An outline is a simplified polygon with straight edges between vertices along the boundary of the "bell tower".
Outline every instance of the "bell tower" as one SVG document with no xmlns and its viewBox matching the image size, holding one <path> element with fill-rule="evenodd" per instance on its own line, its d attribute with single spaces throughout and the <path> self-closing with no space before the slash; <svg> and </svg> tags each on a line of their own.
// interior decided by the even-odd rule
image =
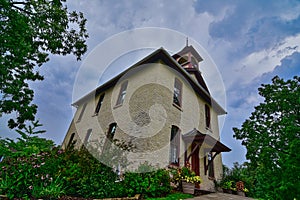
<svg viewBox="0 0 300 200">
<path fill-rule="evenodd" d="M 194 48 L 192 45 L 188 45 L 188 37 L 186 40 L 186 46 L 179 52 L 174 55 L 173 56 L 173 57 L 183 68 L 188 69 L 195 69 L 199 70 L 199 63 L 204 60 Z"/>
<path fill-rule="evenodd" d="M 186 46 L 180 51 L 172 56 L 185 70 L 186 71 L 197 81 L 200 86 L 202 86 L 209 94 L 209 91 L 203 78 L 200 71 L 199 64 L 203 59 L 199 54 L 194 48 L 193 46 L 188 44 L 188 37 L 186 41 Z"/>
</svg>

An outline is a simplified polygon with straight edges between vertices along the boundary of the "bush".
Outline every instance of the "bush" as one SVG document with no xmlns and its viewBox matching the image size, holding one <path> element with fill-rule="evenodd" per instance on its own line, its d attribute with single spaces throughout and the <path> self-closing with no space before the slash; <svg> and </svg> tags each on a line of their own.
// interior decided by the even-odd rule
<svg viewBox="0 0 300 200">
<path fill-rule="evenodd" d="M 170 178 L 169 173 L 167 170 L 163 169 L 156 169 L 150 166 L 147 163 L 140 165 L 136 173 L 132 172 L 128 172 L 123 176 L 125 177 L 122 183 L 123 187 L 123 192 L 129 196 L 133 196 L 136 194 L 141 194 L 145 197 L 159 197 L 164 196 L 170 193 L 171 189 L 170 184 Z M 147 170 L 144 169 L 146 168 Z"/>
<path fill-rule="evenodd" d="M 103 164 L 91 155 L 88 150 L 84 148 L 78 149 L 71 147 L 65 150 L 55 147 L 53 141 L 40 138 L 32 135 L 42 131 L 33 132 L 35 127 L 28 127 L 27 133 L 19 132 L 21 136 L 17 142 L 9 139 L 0 140 L 0 155 L 4 156 L 3 160 L 0 164 L 0 194 L 7 195 L 8 199 L 19 198 L 24 198 L 26 199 L 33 198 L 56 199 L 62 196 L 70 196 L 88 198 L 108 198 L 130 196 L 137 194 L 142 194 L 147 197 L 153 197 L 164 196 L 171 191 L 169 172 L 163 169 L 155 169 L 147 164 L 141 165 L 137 171 L 142 173 L 135 173 L 129 172 L 125 173 L 123 181 L 118 181 L 118 176 L 111 168 Z M 118 154 L 123 159 L 123 163 L 127 163 L 125 158 Z M 40 126 L 36 123 L 35 126 Z"/>
</svg>

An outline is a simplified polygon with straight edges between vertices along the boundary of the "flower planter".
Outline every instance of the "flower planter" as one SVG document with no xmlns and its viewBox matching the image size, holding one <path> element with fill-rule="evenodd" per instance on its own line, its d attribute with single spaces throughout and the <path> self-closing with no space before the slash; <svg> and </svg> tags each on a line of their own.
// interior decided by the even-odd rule
<svg viewBox="0 0 300 200">
<path fill-rule="evenodd" d="M 194 194 L 195 186 L 195 184 L 194 183 L 182 182 L 182 185 L 183 193 L 190 194 Z"/>
<path fill-rule="evenodd" d="M 245 196 L 245 192 L 243 191 L 237 191 L 237 195 L 241 196 Z"/>
<path fill-rule="evenodd" d="M 232 190 L 230 189 L 221 188 L 223 189 L 223 193 L 225 193 L 232 194 Z"/>
</svg>

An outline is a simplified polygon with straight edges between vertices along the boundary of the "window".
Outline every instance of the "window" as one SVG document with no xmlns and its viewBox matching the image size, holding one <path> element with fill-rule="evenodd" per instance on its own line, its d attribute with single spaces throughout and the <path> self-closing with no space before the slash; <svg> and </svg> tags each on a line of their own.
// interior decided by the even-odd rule
<svg viewBox="0 0 300 200">
<path fill-rule="evenodd" d="M 117 101 L 116 105 L 122 105 L 123 101 L 124 101 L 126 95 L 126 91 L 128 83 L 128 81 L 125 81 L 121 86 L 121 87 Z"/>
<path fill-rule="evenodd" d="M 191 61 L 192 67 L 197 68 L 198 68 L 198 64 L 197 60 L 193 57 L 191 57 Z"/>
<path fill-rule="evenodd" d="M 75 133 L 72 133 L 70 137 L 70 139 L 68 143 L 67 147 L 69 147 L 73 144 L 74 136 L 75 138 Z M 74 141 L 74 145 L 76 142 L 77 141 Z"/>
<path fill-rule="evenodd" d="M 102 105 L 104 97 L 104 94 L 102 94 L 99 99 L 95 110 L 95 114 L 98 114 Z"/>
<path fill-rule="evenodd" d="M 188 57 L 186 56 L 181 57 L 178 61 L 178 63 L 182 65 L 182 66 L 187 64 L 188 62 Z"/>
<path fill-rule="evenodd" d="M 175 78 L 174 88 L 173 103 L 178 106 L 181 107 L 182 103 L 182 83 L 178 80 L 180 79 Z"/>
<path fill-rule="evenodd" d="M 209 128 L 210 128 L 210 117 L 211 119 L 210 113 L 210 109 L 208 105 L 205 105 L 205 113 L 206 127 Z"/>
<path fill-rule="evenodd" d="M 180 142 L 180 129 L 178 127 L 174 126 L 173 125 L 171 131 L 170 144 L 169 161 L 169 163 L 175 165 L 179 166 L 179 162 Z"/>
<path fill-rule="evenodd" d="M 110 123 L 109 129 L 107 134 L 107 138 L 112 141 L 116 131 L 117 125 L 117 123 L 112 123 L 111 125 Z"/>
<path fill-rule="evenodd" d="M 87 105 L 87 103 L 84 103 L 83 107 L 82 108 L 79 116 L 77 122 L 79 122 L 80 121 L 82 117 L 84 112 Z"/>
<path fill-rule="evenodd" d="M 208 168 L 208 176 L 212 178 L 214 178 L 214 167 L 212 157 L 213 157 L 212 152 L 209 152 L 207 155 L 208 165 L 209 163 Z"/>
<path fill-rule="evenodd" d="M 90 136 L 91 136 L 92 130 L 93 129 L 88 129 L 86 136 L 84 140 L 83 146 L 84 144 L 86 146 L 88 144 Z"/>
<path fill-rule="evenodd" d="M 116 131 L 117 125 L 117 123 L 113 123 L 109 125 L 109 128 L 107 134 L 107 138 L 105 140 L 102 151 L 102 155 L 104 155 L 109 152 L 111 145 L 113 141 L 114 136 Z"/>
</svg>

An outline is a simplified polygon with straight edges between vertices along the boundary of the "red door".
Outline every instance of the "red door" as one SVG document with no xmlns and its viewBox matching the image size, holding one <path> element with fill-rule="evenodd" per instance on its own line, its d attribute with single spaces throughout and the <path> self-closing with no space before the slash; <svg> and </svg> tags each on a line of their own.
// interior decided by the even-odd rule
<svg viewBox="0 0 300 200">
<path fill-rule="evenodd" d="M 198 146 L 192 155 L 192 166 L 191 166 L 193 171 L 197 174 L 195 175 L 200 175 L 200 169 L 199 171 L 200 167 L 199 154 L 199 146 Z M 195 147 L 197 145 L 194 143 L 192 143 L 192 150 L 191 148 L 192 152 Z"/>
</svg>

